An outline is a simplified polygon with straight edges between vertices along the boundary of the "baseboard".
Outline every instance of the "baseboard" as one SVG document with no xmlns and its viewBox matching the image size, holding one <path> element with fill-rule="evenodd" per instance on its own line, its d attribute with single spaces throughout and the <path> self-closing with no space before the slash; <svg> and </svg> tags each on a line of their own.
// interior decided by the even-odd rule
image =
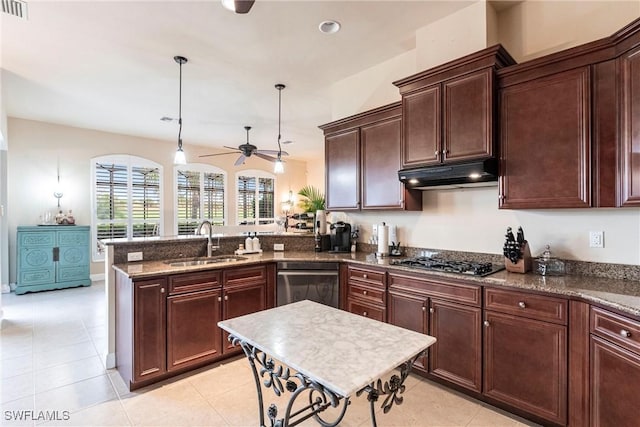
<svg viewBox="0 0 640 427">
<path fill-rule="evenodd" d="M 106 353 L 105 364 L 106 369 L 112 369 L 116 367 L 116 362 L 115 353 L 108 353 L 107 355 Z"/>
<path fill-rule="evenodd" d="M 105 274 L 103 273 L 99 274 L 92 274 L 90 275 L 90 279 L 93 281 L 104 281 L 105 279 Z"/>
</svg>

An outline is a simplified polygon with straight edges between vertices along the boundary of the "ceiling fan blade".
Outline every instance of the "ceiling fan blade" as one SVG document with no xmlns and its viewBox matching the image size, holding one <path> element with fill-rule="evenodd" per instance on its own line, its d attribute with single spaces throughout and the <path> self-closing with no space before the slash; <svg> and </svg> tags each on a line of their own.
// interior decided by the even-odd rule
<svg viewBox="0 0 640 427">
<path fill-rule="evenodd" d="M 238 158 L 234 164 L 235 166 L 239 166 L 243 164 L 246 158 L 247 157 L 243 154 L 241 154 Z"/>
<path fill-rule="evenodd" d="M 256 152 L 253 154 L 257 157 L 271 162 L 275 162 L 276 160 L 276 158 L 263 154 Z"/>
<path fill-rule="evenodd" d="M 255 0 L 234 0 L 235 6 L 235 12 L 239 14 L 243 14 L 248 13 L 251 8 L 253 5 Z"/>
<path fill-rule="evenodd" d="M 256 153 L 264 154 L 268 155 L 272 155 L 277 156 L 279 152 L 278 150 L 257 150 Z M 286 156 L 290 155 L 285 151 L 280 151 L 281 155 Z"/>
<path fill-rule="evenodd" d="M 232 154 L 237 154 L 237 151 L 235 152 L 217 153 L 201 155 L 198 157 L 207 157 L 216 156 Z"/>
<path fill-rule="evenodd" d="M 239 151 L 240 151 L 237 147 L 223 146 L 225 148 L 236 151 L 236 152 Z"/>
</svg>

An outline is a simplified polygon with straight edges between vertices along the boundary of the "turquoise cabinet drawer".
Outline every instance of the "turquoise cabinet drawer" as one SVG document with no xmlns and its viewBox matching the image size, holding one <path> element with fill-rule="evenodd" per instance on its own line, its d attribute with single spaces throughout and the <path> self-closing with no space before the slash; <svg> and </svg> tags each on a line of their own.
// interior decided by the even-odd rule
<svg viewBox="0 0 640 427">
<path fill-rule="evenodd" d="M 55 268 L 53 267 L 45 269 L 25 270 L 21 271 L 18 279 L 18 283 L 22 286 L 28 286 L 46 284 L 55 281 Z"/>
<path fill-rule="evenodd" d="M 89 246 L 89 234 L 83 231 L 79 232 L 80 231 L 73 231 L 62 231 L 58 232 L 58 238 L 57 245 L 61 247 L 64 246 Z"/>
<path fill-rule="evenodd" d="M 50 232 L 47 231 L 43 232 L 31 232 L 19 233 L 18 244 L 23 247 L 54 247 L 56 243 L 56 233 L 52 231 Z"/>
</svg>

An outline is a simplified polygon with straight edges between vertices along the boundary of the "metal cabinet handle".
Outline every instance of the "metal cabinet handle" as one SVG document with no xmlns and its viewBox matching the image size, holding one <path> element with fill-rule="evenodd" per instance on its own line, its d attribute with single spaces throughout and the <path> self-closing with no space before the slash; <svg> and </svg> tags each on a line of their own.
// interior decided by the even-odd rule
<svg viewBox="0 0 640 427">
<path fill-rule="evenodd" d="M 504 200 L 505 198 L 505 196 L 503 195 L 499 195 L 499 200 Z"/>
<path fill-rule="evenodd" d="M 443 155 L 445 155 L 449 153 L 449 150 L 445 149 L 443 149 L 442 152 Z"/>
<path fill-rule="evenodd" d="M 165 288 L 161 288 L 160 292 L 163 293 L 165 293 Z"/>
<path fill-rule="evenodd" d="M 432 315 L 435 311 L 434 308 L 430 308 L 429 311 Z"/>
<path fill-rule="evenodd" d="M 490 322 L 487 320 L 486 319 L 483 323 L 485 327 L 489 327 L 490 326 Z"/>
<path fill-rule="evenodd" d="M 367 317 L 368 314 L 367 311 L 364 311 L 363 314 L 364 317 Z"/>
<path fill-rule="evenodd" d="M 363 291 L 363 295 L 367 295 L 368 292 L 365 290 Z"/>
<path fill-rule="evenodd" d="M 622 337 L 629 338 L 631 337 L 631 332 L 628 331 L 624 329 L 623 328 L 620 332 L 620 334 Z"/>
<path fill-rule="evenodd" d="M 363 278 L 366 279 L 368 278 L 368 276 L 365 272 L 365 274 L 363 274 Z"/>
<path fill-rule="evenodd" d="M 434 154 L 435 154 L 436 157 L 438 157 L 440 153 L 438 153 L 440 152 L 436 150 Z"/>
<path fill-rule="evenodd" d="M 218 302 L 221 302 L 222 300 L 222 298 L 220 297 L 218 297 Z"/>
<path fill-rule="evenodd" d="M 228 301 L 229 297 L 228 299 L 228 295 L 225 295 L 224 298 L 225 301 Z"/>
<path fill-rule="evenodd" d="M 518 301 L 518 305 L 519 307 L 524 309 L 525 307 L 526 309 L 526 305 L 524 301 L 520 301 L 519 303 Z"/>
<path fill-rule="evenodd" d="M 422 311 L 426 311 L 426 307 L 424 306 L 422 306 Z"/>
</svg>

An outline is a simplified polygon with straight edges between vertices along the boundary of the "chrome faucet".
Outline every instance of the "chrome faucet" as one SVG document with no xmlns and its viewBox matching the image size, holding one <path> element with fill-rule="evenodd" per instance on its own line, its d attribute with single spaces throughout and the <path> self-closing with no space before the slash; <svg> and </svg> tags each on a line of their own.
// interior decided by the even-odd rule
<svg viewBox="0 0 640 427">
<path fill-rule="evenodd" d="M 207 253 L 207 257 L 211 257 L 213 251 L 218 249 L 219 248 L 219 244 L 215 246 L 213 245 L 212 236 L 213 238 L 212 233 L 213 226 L 210 221 L 206 220 L 203 220 L 198 226 L 196 230 L 196 234 L 200 236 L 202 227 L 206 224 L 208 227 L 208 236 Z M 219 243 L 219 239 L 218 237 L 218 241 Z"/>
</svg>

